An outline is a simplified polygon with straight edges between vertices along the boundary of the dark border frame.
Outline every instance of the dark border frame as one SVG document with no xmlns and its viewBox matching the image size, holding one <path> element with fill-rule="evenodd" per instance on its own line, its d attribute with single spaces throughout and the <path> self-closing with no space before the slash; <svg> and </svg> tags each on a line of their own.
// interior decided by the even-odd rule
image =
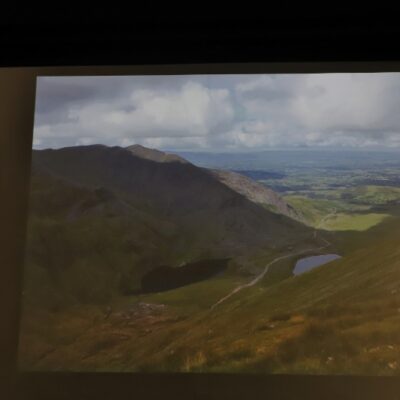
<svg viewBox="0 0 400 400">
<path fill-rule="evenodd" d="M 267 398 L 290 399 L 306 398 L 343 399 L 400 399 L 400 377 L 311 376 L 307 375 L 194 374 L 188 373 L 174 374 L 78 373 L 17 373 L 16 358 L 19 324 L 21 283 L 27 214 L 27 202 L 33 131 L 36 76 L 89 75 L 159 75 L 182 74 L 299 73 L 354 72 L 400 72 L 400 62 L 343 62 L 329 63 L 306 63 L 229 64 L 135 66 L 11 68 L 0 69 L 0 164 L 1 210 L 0 241 L 2 249 L 0 253 L 0 314 L 2 318 L 0 333 L 0 393 L 2 398 L 37 399 L 99 399 L 108 398 L 171 399 L 182 398 L 205 399 L 256 399 Z"/>
</svg>

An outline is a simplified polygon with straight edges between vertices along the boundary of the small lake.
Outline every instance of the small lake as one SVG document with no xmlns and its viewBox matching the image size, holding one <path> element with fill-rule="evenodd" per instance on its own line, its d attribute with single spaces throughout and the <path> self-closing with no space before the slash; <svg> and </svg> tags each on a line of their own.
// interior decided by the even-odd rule
<svg viewBox="0 0 400 400">
<path fill-rule="evenodd" d="M 311 256 L 303 258 L 297 261 L 293 273 L 295 275 L 299 275 L 303 273 L 311 270 L 317 267 L 325 264 L 337 259 L 341 258 L 341 256 L 334 254 L 325 254 L 323 255 Z"/>
<path fill-rule="evenodd" d="M 141 282 L 141 293 L 162 292 L 191 284 L 208 279 L 221 273 L 228 267 L 229 259 L 205 259 L 189 263 L 179 267 L 175 267 L 166 265 L 159 266 L 152 269 L 143 276 Z"/>
</svg>

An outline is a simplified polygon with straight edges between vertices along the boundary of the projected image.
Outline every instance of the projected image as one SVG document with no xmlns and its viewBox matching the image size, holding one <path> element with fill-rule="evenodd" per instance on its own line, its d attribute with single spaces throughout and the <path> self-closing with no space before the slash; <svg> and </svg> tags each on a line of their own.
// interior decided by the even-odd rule
<svg viewBox="0 0 400 400">
<path fill-rule="evenodd" d="M 356 74 L 346 74 L 47 77 L 38 77 L 33 147 L 19 351 L 19 369 L 26 371 L 183 372 L 286 374 L 399 375 L 400 367 L 400 73 Z"/>
</svg>

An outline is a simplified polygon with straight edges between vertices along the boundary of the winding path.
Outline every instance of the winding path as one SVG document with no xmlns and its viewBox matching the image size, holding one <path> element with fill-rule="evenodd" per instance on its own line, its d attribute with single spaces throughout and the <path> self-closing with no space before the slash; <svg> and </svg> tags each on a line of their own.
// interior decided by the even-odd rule
<svg viewBox="0 0 400 400">
<path fill-rule="evenodd" d="M 274 259 L 266 265 L 263 271 L 252 280 L 245 284 L 239 286 L 234 289 L 211 306 L 211 310 L 212 310 L 219 305 L 243 289 L 253 286 L 259 282 L 267 273 L 270 267 L 274 264 L 284 259 L 303 254 L 308 252 L 315 251 L 320 251 L 326 248 L 332 244 L 329 241 L 322 237 L 321 238 L 325 244 L 323 246 L 315 248 L 304 249 L 300 251 L 280 256 Z M 317 238 L 317 232 L 315 229 L 314 233 L 314 237 Z"/>
<path fill-rule="evenodd" d="M 314 232 L 314 238 L 318 237 L 317 236 L 317 229 L 321 229 L 322 225 L 326 220 L 330 218 L 336 214 L 337 210 L 336 208 L 332 208 L 330 211 L 330 213 L 321 218 L 319 222 L 316 226 L 316 228 Z"/>
</svg>

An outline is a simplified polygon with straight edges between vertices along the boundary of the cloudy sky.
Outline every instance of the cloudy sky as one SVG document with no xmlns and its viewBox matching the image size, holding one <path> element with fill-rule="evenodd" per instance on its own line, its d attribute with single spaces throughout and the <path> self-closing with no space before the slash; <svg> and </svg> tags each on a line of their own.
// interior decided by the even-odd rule
<svg viewBox="0 0 400 400">
<path fill-rule="evenodd" d="M 126 146 L 137 143 L 148 147 L 171 150 L 218 151 L 245 151 L 269 149 L 304 148 L 353 148 L 368 149 L 381 148 L 400 149 L 400 73 L 354 74 L 340 74 L 262 75 L 206 75 L 107 77 L 38 77 L 34 135 L 34 148 L 52 148 L 99 143 L 110 145 Z"/>
</svg>

